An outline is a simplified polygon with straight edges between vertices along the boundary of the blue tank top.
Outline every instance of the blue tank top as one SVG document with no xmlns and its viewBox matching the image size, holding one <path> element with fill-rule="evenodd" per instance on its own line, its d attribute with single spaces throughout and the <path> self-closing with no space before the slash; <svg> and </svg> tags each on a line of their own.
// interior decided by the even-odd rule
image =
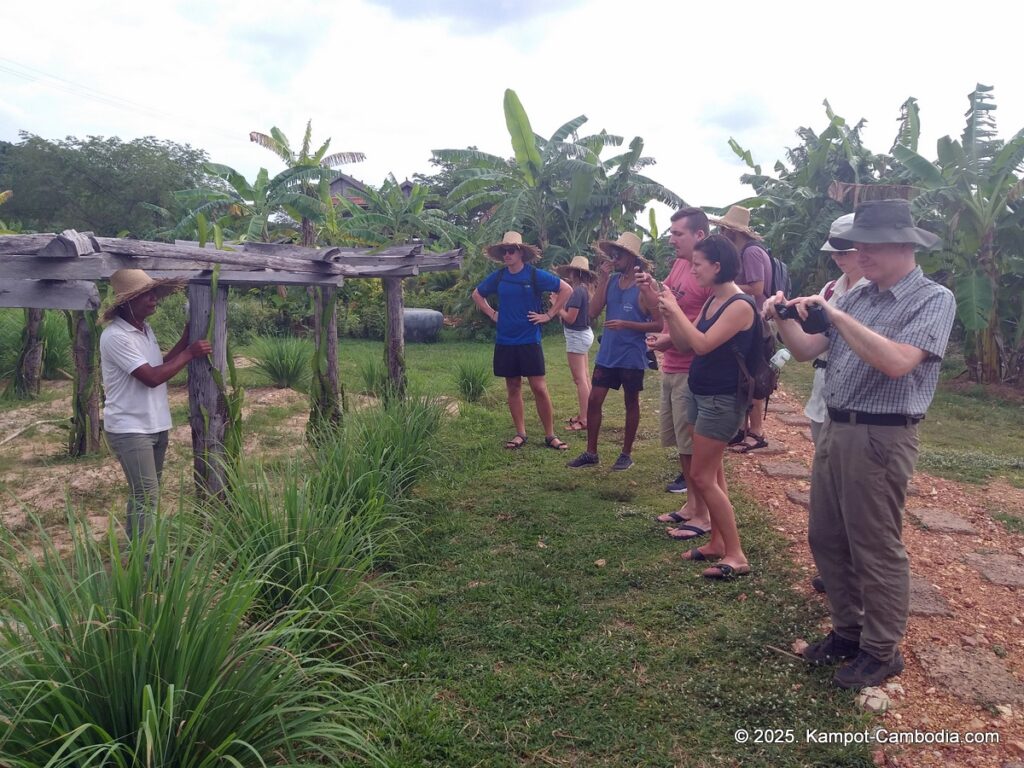
<svg viewBox="0 0 1024 768">
<path fill-rule="evenodd" d="M 633 330 L 604 328 L 602 338 L 595 364 L 607 368 L 621 368 L 645 370 L 647 366 L 645 332 Z M 614 275 L 609 281 L 606 296 L 606 313 L 605 320 L 623 320 L 639 322 L 648 322 L 651 318 L 642 311 L 639 299 L 639 286 L 635 283 L 624 290 L 619 287 L 619 275 Z"/>
<path fill-rule="evenodd" d="M 749 360 L 758 327 L 758 323 L 752 323 L 750 328 L 738 332 L 733 337 L 705 355 L 696 355 L 691 366 L 689 377 L 689 388 L 694 394 L 706 396 L 711 395 L 737 394 L 738 390 L 740 372 L 734 349 L 739 349 Z M 697 330 L 705 334 L 719 318 L 727 307 L 736 300 L 746 301 L 754 310 L 754 300 L 746 294 L 738 294 L 729 298 L 715 313 L 711 318 L 707 318 L 707 313 L 711 300 L 706 303 L 696 324 Z"/>
</svg>

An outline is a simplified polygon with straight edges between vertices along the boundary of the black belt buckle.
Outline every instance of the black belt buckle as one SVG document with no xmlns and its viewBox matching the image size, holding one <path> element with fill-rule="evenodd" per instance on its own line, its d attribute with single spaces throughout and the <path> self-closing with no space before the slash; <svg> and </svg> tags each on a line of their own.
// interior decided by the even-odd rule
<svg viewBox="0 0 1024 768">
<path fill-rule="evenodd" d="M 909 426 L 916 425 L 921 419 L 916 417 L 899 414 L 879 414 L 841 410 L 829 408 L 828 412 L 831 420 L 838 423 L 848 423 L 856 425 L 891 426 Z"/>
</svg>

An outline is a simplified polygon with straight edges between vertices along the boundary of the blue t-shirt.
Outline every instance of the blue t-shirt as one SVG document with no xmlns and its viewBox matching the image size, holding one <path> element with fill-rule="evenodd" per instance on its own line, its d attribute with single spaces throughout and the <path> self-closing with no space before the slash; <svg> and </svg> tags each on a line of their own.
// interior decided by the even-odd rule
<svg viewBox="0 0 1024 768">
<path fill-rule="evenodd" d="M 627 329 L 609 329 L 605 327 L 602 332 L 602 338 L 595 364 L 607 368 L 620 368 L 645 370 L 647 366 L 645 332 Z M 605 323 L 609 320 L 624 320 L 638 322 L 647 322 L 651 319 L 644 311 L 640 304 L 639 286 L 635 283 L 624 290 L 619 287 L 619 275 L 615 272 L 610 278 L 606 294 L 606 308 Z"/>
<path fill-rule="evenodd" d="M 506 267 L 496 271 L 487 276 L 476 288 L 482 296 L 498 295 L 498 317 L 496 343 L 504 345 L 520 345 L 541 343 L 540 327 L 531 323 L 527 316 L 530 311 L 544 313 L 540 296 L 541 292 L 558 292 L 562 280 L 556 275 L 527 264 L 517 273 L 511 274 Z M 535 271 L 536 278 L 530 278 Z"/>
</svg>

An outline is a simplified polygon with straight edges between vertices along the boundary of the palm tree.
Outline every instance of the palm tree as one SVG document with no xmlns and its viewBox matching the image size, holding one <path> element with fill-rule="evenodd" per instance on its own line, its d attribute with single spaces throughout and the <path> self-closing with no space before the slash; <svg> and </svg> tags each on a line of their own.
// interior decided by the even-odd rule
<svg viewBox="0 0 1024 768">
<path fill-rule="evenodd" d="M 276 176 L 271 186 L 280 186 L 282 191 L 312 199 L 315 203 L 305 203 L 294 196 L 285 206 L 297 213 L 301 228 L 301 244 L 306 247 L 314 247 L 316 239 L 313 223 L 326 213 L 321 197 L 320 188 L 324 182 L 329 183 L 341 173 L 335 170 L 342 165 L 364 161 L 365 154 L 358 152 L 340 152 L 326 155 L 332 139 L 327 139 L 315 152 L 311 152 L 311 119 L 307 124 L 301 147 L 298 152 L 293 151 L 285 134 L 276 127 L 272 127 L 269 135 L 254 131 L 250 133 L 250 141 L 270 150 L 286 163 L 287 170 Z M 301 207 L 296 207 L 297 201 Z"/>
<path fill-rule="evenodd" d="M 944 248 L 927 263 L 929 271 L 947 270 L 957 301 L 957 316 L 967 332 L 965 350 L 972 379 L 983 382 L 998 382 L 1019 377 L 1024 373 L 1024 187 L 1024 180 L 1016 175 L 1024 169 L 1024 128 L 1006 142 L 997 138 L 992 87 L 979 84 L 968 97 L 970 105 L 964 130 L 959 142 L 946 136 L 937 141 L 937 161 L 928 161 L 911 146 L 899 144 L 893 148 L 893 156 L 903 165 L 905 177 L 926 191 L 914 200 L 915 211 L 944 235 Z"/>
</svg>

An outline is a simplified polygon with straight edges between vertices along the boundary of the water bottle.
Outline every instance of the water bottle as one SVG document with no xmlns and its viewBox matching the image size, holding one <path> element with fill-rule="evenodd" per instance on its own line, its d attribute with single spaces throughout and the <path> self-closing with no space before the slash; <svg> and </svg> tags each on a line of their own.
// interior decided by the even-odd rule
<svg viewBox="0 0 1024 768">
<path fill-rule="evenodd" d="M 773 369 L 777 372 L 781 372 L 781 370 L 791 358 L 791 353 L 787 348 L 782 347 L 773 355 L 769 362 Z"/>
</svg>

